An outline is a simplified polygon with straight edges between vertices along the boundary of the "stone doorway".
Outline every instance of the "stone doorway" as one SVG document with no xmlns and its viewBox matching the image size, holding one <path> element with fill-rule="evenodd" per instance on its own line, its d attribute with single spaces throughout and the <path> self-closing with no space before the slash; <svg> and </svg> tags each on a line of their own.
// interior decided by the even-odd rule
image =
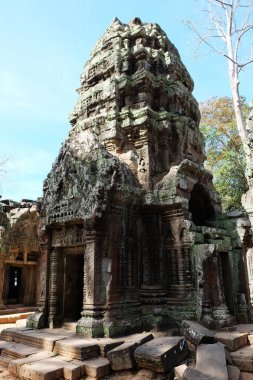
<svg viewBox="0 0 253 380">
<path fill-rule="evenodd" d="M 22 267 L 13 266 L 9 266 L 9 282 L 7 298 L 7 304 L 18 304 L 23 303 L 23 297 L 21 289 L 22 273 Z"/>
<path fill-rule="evenodd" d="M 202 185 L 197 183 L 193 188 L 189 202 L 189 210 L 191 214 L 192 212 L 192 219 L 193 221 L 196 226 L 208 226 L 209 224 L 208 222 L 214 219 L 215 215 L 214 209 L 212 205 L 210 197 Z"/>
<path fill-rule="evenodd" d="M 220 252 L 220 257 L 222 273 L 223 285 L 224 289 L 224 293 L 226 304 L 231 315 L 235 315 L 234 295 L 233 284 L 232 269 L 228 252 Z"/>
<path fill-rule="evenodd" d="M 83 308 L 83 286 L 84 264 L 84 254 L 77 254 L 69 253 L 64 255 L 64 271 L 65 275 L 64 282 L 64 304 L 63 315 L 64 321 L 77 321 L 81 316 L 81 312 Z"/>
</svg>

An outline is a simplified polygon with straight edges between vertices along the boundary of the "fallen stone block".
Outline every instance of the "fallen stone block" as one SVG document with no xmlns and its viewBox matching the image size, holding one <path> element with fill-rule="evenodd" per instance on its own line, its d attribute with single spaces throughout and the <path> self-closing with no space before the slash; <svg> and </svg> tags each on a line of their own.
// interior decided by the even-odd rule
<svg viewBox="0 0 253 380">
<path fill-rule="evenodd" d="M 186 369 L 187 369 L 187 365 L 185 364 L 183 364 L 174 368 L 174 372 L 175 380 L 183 380 L 183 376 Z"/>
<path fill-rule="evenodd" d="M 223 343 L 228 349 L 230 351 L 235 351 L 248 344 L 248 334 L 246 333 L 240 333 L 237 331 L 234 331 L 230 332 L 221 332 L 215 333 L 215 337 L 216 341 Z"/>
<path fill-rule="evenodd" d="M 141 369 L 134 377 L 133 374 L 126 378 L 122 378 L 122 380 L 164 380 L 174 380 L 174 375 L 173 370 L 171 373 L 161 374 L 161 373 L 159 374 L 149 370 L 145 369 Z M 118 378 L 114 380 L 120 380 L 119 376 Z"/>
<path fill-rule="evenodd" d="M 137 365 L 141 368 L 145 368 L 149 369 L 153 371 L 162 373 L 171 371 L 172 369 L 180 363 L 180 361 L 184 359 L 188 356 L 189 352 L 186 339 L 183 337 L 162 337 L 153 340 L 139 347 L 135 350 L 134 355 Z"/>
<path fill-rule="evenodd" d="M 233 361 L 231 356 L 231 352 L 225 347 L 227 346 L 224 346 L 226 361 L 227 365 L 233 365 Z"/>
<path fill-rule="evenodd" d="M 103 338 L 101 338 L 101 339 L 97 339 L 97 343 L 100 349 L 100 355 L 104 357 L 107 357 L 107 353 L 111 350 L 126 342 L 122 339 Z"/>
<path fill-rule="evenodd" d="M 209 344 L 204 345 L 204 344 L 199 345 L 197 349 L 196 360 L 197 363 L 196 368 L 198 371 L 214 379 L 224 380 L 228 380 L 228 376 L 226 362 L 225 348 L 223 344 L 219 343 Z"/>
<path fill-rule="evenodd" d="M 253 345 L 253 334 L 249 334 L 248 336 L 248 340 L 250 345 Z"/>
<path fill-rule="evenodd" d="M 227 368 L 228 376 L 228 380 L 240 380 L 240 369 L 238 367 L 230 365 L 228 365 Z"/>
<path fill-rule="evenodd" d="M 240 332 L 241 333 L 253 333 L 253 324 L 239 324 L 237 325 L 236 326 L 236 331 Z"/>
<path fill-rule="evenodd" d="M 153 340 L 153 335 L 149 333 L 147 334 L 137 334 L 130 337 L 128 341 L 120 345 L 107 353 L 107 356 L 113 370 L 116 371 L 124 370 L 133 368 L 135 366 L 134 353 L 135 349 L 141 345 L 150 341 Z"/>
<path fill-rule="evenodd" d="M 247 346 L 235 351 L 230 353 L 234 364 L 242 371 L 249 372 L 253 372 L 253 346 Z"/>
<path fill-rule="evenodd" d="M 187 367 L 187 368 L 184 372 L 182 380 L 220 380 L 220 378 L 214 377 L 207 374 L 203 372 L 198 370 L 198 369 L 191 367 Z"/>
<path fill-rule="evenodd" d="M 119 371 L 133 368 L 134 364 L 134 352 L 136 348 L 136 344 L 132 342 L 127 342 L 129 343 L 124 343 L 112 350 L 107 353 L 107 357 L 110 362 L 111 366 L 114 371 Z"/>
<path fill-rule="evenodd" d="M 194 321 L 183 320 L 181 324 L 180 332 L 186 337 L 186 339 L 193 343 L 196 346 L 202 343 L 215 343 L 214 337 L 214 333 L 200 324 Z"/>
<path fill-rule="evenodd" d="M 109 374 L 110 372 L 110 364 L 109 360 L 103 357 L 98 357 L 100 358 L 92 359 L 87 361 L 83 361 L 85 368 L 86 375 L 96 378 L 101 378 Z"/>
</svg>

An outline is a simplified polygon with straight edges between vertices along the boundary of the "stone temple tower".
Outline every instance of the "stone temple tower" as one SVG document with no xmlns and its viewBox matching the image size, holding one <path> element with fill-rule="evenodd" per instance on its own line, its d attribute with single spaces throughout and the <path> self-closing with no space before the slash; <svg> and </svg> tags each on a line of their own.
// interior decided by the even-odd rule
<svg viewBox="0 0 253 380">
<path fill-rule="evenodd" d="M 45 182 L 43 203 L 48 240 L 48 257 L 49 263 L 47 301 L 44 312 L 50 327 L 58 326 L 67 320 L 77 321 L 77 332 L 90 336 L 112 336 L 158 325 L 176 324 L 182 318 L 207 319 L 221 324 L 233 314 L 232 306 L 228 309 L 218 252 L 219 245 L 230 239 L 223 230 L 215 228 L 213 221 L 221 211 L 220 200 L 213 186 L 211 173 L 204 169 L 204 142 L 198 126 L 200 116 L 197 103 L 192 94 L 193 82 L 181 60 L 177 50 L 157 24 L 142 22 L 138 17 L 126 25 L 116 18 L 95 46 L 81 76 L 81 85 L 78 90 L 79 98 L 70 116 L 71 130 Z"/>
</svg>

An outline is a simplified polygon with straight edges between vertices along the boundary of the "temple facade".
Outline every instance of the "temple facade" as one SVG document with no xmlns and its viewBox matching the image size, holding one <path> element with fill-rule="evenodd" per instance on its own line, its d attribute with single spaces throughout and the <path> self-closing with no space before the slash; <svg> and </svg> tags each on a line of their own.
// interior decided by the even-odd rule
<svg viewBox="0 0 253 380">
<path fill-rule="evenodd" d="M 23 200 L 20 202 L 14 202 L 10 200 L 2 200 L 0 203 L 0 310 L 10 307 L 12 308 L 16 305 L 29 306 L 39 306 L 39 300 L 44 297 L 42 289 L 43 283 L 45 287 L 46 279 L 41 278 L 45 273 L 44 269 L 46 266 L 46 249 L 43 253 L 43 240 L 42 235 L 39 231 L 41 221 L 37 202 L 29 200 Z M 43 299 L 41 304 L 45 305 L 45 299 Z"/>
<path fill-rule="evenodd" d="M 44 280 L 36 299 L 38 310 L 28 322 L 29 327 L 48 326 L 52 328 L 61 326 L 68 321 L 75 321 L 77 333 L 93 337 L 119 335 L 155 327 L 174 326 L 184 319 L 200 320 L 209 327 L 229 325 L 236 321 L 247 322 L 251 315 L 250 279 L 253 275 L 247 268 L 248 253 L 252 244 L 250 222 L 245 211 L 222 214 L 220 199 L 212 183 L 212 174 L 204 168 L 204 141 L 199 129 L 200 115 L 197 102 L 192 94 L 193 82 L 175 47 L 157 24 L 145 23 L 136 18 L 126 25 L 115 19 L 96 45 L 82 73 L 78 100 L 70 117 L 71 129 L 44 184 L 40 215 L 39 245 L 44 259 L 40 274 Z"/>
</svg>

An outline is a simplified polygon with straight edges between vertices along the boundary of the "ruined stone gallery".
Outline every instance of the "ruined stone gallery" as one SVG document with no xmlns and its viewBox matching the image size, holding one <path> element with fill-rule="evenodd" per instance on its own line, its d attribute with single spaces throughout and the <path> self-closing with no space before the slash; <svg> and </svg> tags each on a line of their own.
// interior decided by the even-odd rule
<svg viewBox="0 0 253 380">
<path fill-rule="evenodd" d="M 197 103 L 192 94 L 193 82 L 175 47 L 157 24 L 143 23 L 137 17 L 127 25 L 115 19 L 96 45 L 82 73 L 78 100 L 70 117 L 71 126 L 69 135 L 44 183 L 43 198 L 36 203 L 11 204 L 6 201 L 1 202 L 0 302 L 3 306 L 13 302 L 37 306 L 37 311 L 27 322 L 28 327 L 60 327 L 67 321 L 77 321 L 76 332 L 90 337 L 115 336 L 156 327 L 176 326 L 184 319 L 198 320 L 210 327 L 219 327 L 239 322 L 247 322 L 250 318 L 253 293 L 253 272 L 251 226 L 245 210 L 222 214 L 220 199 L 212 183 L 212 174 L 204 168 L 204 141 L 199 129 L 200 114 Z"/>
</svg>

